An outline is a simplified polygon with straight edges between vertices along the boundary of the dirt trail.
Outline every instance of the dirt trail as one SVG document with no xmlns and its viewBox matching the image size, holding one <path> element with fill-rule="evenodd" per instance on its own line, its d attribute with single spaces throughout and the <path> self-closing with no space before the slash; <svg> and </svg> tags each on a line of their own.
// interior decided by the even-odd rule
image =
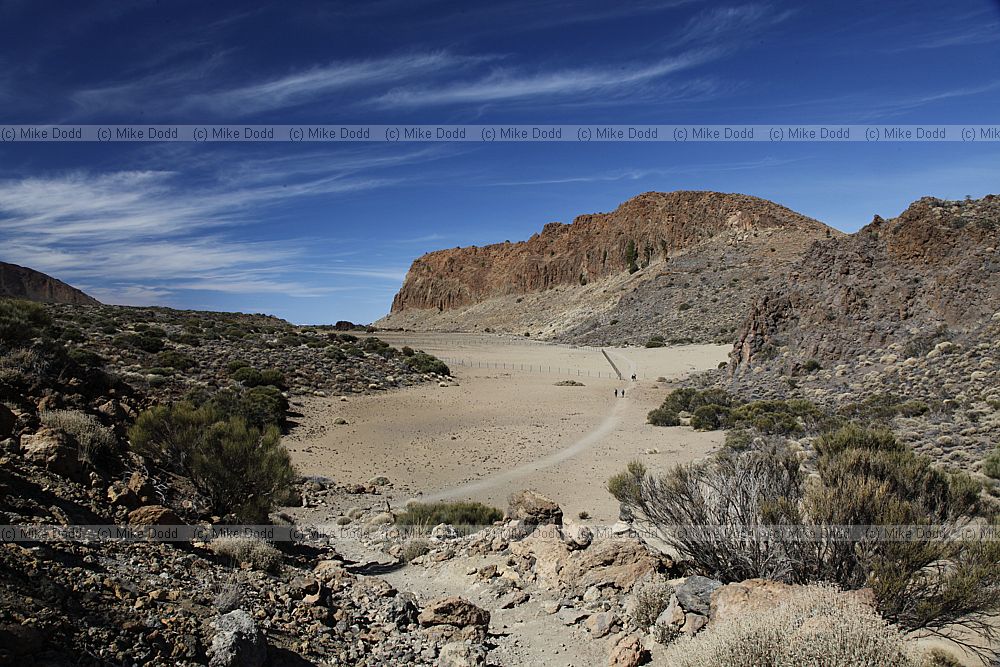
<svg viewBox="0 0 1000 667">
<path fill-rule="evenodd" d="M 576 456 L 598 443 L 603 441 L 618 428 L 627 404 L 623 401 L 616 401 L 609 414 L 595 427 L 570 445 L 541 458 L 488 477 L 432 493 L 422 495 L 418 498 L 423 502 L 433 502 L 453 498 L 463 498 L 475 496 L 487 490 L 503 487 L 510 489 L 518 486 L 516 482 L 524 479 L 531 474 L 553 466 Z M 624 361 L 625 377 L 630 377 L 637 369 L 636 363 L 620 351 L 607 354 Z M 633 401 L 641 395 L 640 384 L 624 381 L 621 390 L 628 389 L 628 395 Z"/>
</svg>

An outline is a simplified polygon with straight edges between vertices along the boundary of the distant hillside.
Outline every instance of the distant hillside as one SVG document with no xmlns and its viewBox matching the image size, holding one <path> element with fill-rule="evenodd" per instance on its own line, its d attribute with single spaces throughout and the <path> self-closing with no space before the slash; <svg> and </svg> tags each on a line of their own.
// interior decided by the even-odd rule
<svg viewBox="0 0 1000 667">
<path fill-rule="evenodd" d="M 46 303 L 57 303 L 75 305 L 99 305 L 98 301 L 81 291 L 57 279 L 32 269 L 13 264 L 0 262 L 0 297 L 11 297 Z"/>
<path fill-rule="evenodd" d="M 675 340 L 731 340 L 745 313 L 745 304 L 762 289 L 759 285 L 782 276 L 785 266 L 799 259 L 814 241 L 841 234 L 819 222 L 777 204 L 750 195 L 681 191 L 668 193 L 644 193 L 624 203 L 613 212 L 578 216 L 572 224 L 549 223 L 528 241 L 436 251 L 414 260 L 390 312 L 378 325 L 428 330 L 492 330 L 535 335 L 580 343 L 643 342 L 656 333 Z"/>
</svg>

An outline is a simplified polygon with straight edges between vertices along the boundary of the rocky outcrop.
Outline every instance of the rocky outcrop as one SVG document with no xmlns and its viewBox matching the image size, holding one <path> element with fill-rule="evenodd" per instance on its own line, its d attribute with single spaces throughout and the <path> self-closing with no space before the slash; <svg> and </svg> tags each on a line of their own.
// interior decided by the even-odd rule
<svg viewBox="0 0 1000 667">
<path fill-rule="evenodd" d="M 58 303 L 76 305 L 99 305 L 98 301 L 80 290 L 50 276 L 32 269 L 0 261 L 0 297 L 10 297 L 48 303 Z"/>
<path fill-rule="evenodd" d="M 508 500 L 509 507 L 507 513 L 508 518 L 522 521 L 528 525 L 542 525 L 547 524 L 562 525 L 563 514 L 561 509 L 557 503 L 535 490 L 522 490 L 511 495 Z"/>
<path fill-rule="evenodd" d="M 838 234 L 823 224 L 768 201 L 746 195 L 681 191 L 668 193 L 644 193 L 624 203 L 613 212 L 580 216 L 571 224 L 550 223 L 527 241 L 436 251 L 415 260 L 393 304 L 391 313 L 379 325 L 472 330 L 487 327 L 513 331 L 548 318 L 549 334 L 569 332 L 578 339 L 600 325 L 613 327 L 639 304 L 623 304 L 619 313 L 618 302 L 650 282 L 649 289 L 659 293 L 667 282 L 676 280 L 679 291 L 699 286 L 689 276 L 705 269 L 737 286 L 748 272 L 763 268 L 753 258 L 761 254 L 771 275 L 780 275 L 780 266 L 799 257 L 814 240 Z M 644 317 L 658 323 L 661 310 L 647 291 L 639 292 L 640 301 L 651 299 Z M 719 328 L 718 318 L 708 317 L 712 322 L 700 328 L 714 335 Z M 718 275 L 720 268 L 739 268 L 739 275 Z M 510 312 L 513 302 L 525 317 L 513 317 Z M 559 320 L 553 311 L 574 313 Z M 694 261 L 677 261 L 694 252 Z M 685 298 L 696 298 L 696 290 L 685 294 Z M 735 313 L 724 321 L 735 323 Z M 669 311 L 676 314 L 680 301 Z"/>
<path fill-rule="evenodd" d="M 791 280 L 762 296 L 752 305 L 731 355 L 730 371 L 738 377 L 756 366 L 780 365 L 787 372 L 794 373 L 811 359 L 820 364 L 856 358 L 866 352 L 898 343 L 925 354 L 920 343 L 946 330 L 959 337 L 989 321 L 1000 305 L 1000 197 L 992 195 L 979 200 L 956 201 L 922 198 L 893 220 L 876 219 L 854 235 L 819 242 L 793 270 Z"/>
</svg>

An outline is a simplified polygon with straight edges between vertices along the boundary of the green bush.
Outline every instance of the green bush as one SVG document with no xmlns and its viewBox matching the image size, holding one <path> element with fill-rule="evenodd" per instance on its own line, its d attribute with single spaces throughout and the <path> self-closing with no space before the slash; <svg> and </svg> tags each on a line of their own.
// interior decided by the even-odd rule
<svg viewBox="0 0 1000 667">
<path fill-rule="evenodd" d="M 286 388 L 284 377 L 282 373 L 277 369 L 266 369 L 262 371 L 251 367 L 241 367 L 231 374 L 232 379 L 240 383 L 249 388 L 269 385 L 282 389 Z"/>
<path fill-rule="evenodd" d="M 400 525 L 432 527 L 442 523 L 451 525 L 461 533 L 470 531 L 474 528 L 491 525 L 503 518 L 503 511 L 477 502 L 465 501 L 457 502 L 413 503 L 408 505 L 406 511 L 396 517 L 396 523 Z"/>
<path fill-rule="evenodd" d="M 710 389 L 702 391 L 691 388 L 681 388 L 673 391 L 666 397 L 660 407 L 649 412 L 647 416 L 648 423 L 659 426 L 676 426 L 680 424 L 679 414 L 683 412 L 694 413 L 702 406 L 714 406 L 713 413 L 719 418 L 728 412 L 730 407 L 734 405 L 735 401 L 727 392 L 719 389 Z M 699 428 L 706 426 L 709 412 L 703 410 Z M 725 427 L 724 423 L 713 428 Z"/>
<path fill-rule="evenodd" d="M 220 410 L 210 403 L 198 408 L 186 402 L 163 406 L 157 406 L 141 414 L 128 432 L 133 450 L 156 461 L 162 465 L 189 477 L 198 489 L 210 499 L 214 511 L 220 515 L 234 514 L 240 521 L 255 522 L 265 520 L 268 512 L 288 497 L 294 480 L 294 473 L 287 450 L 280 443 L 280 432 L 276 426 L 256 427 L 240 416 L 225 417 Z"/>
<path fill-rule="evenodd" d="M 281 434 L 277 427 L 269 426 L 262 431 L 250 425 L 243 418 L 233 417 L 227 421 L 213 423 L 202 437 L 192 456 L 191 472 L 192 480 L 211 500 L 215 511 L 222 516 L 233 514 L 241 521 L 258 522 L 266 520 L 269 511 L 288 499 L 295 476 L 287 450 L 281 444 Z"/>
<path fill-rule="evenodd" d="M 106 364 L 106 360 L 98 354 L 88 349 L 82 348 L 73 348 L 68 351 L 69 358 L 82 367 L 94 367 L 98 368 L 102 367 Z"/>
<path fill-rule="evenodd" d="M 80 460 L 94 465 L 113 451 L 118 444 L 113 429 L 103 426 L 97 418 L 77 410 L 42 411 L 39 416 L 41 423 L 46 426 L 63 432 L 69 435 L 76 441 Z"/>
<path fill-rule="evenodd" d="M 195 366 L 196 362 L 189 356 L 180 352 L 172 350 L 167 350 L 157 354 L 157 363 L 162 366 L 172 368 L 178 370 L 187 370 Z"/>
<path fill-rule="evenodd" d="M 405 356 L 410 357 L 414 355 L 415 353 L 414 349 L 408 346 L 403 346 L 401 349 L 401 353 Z"/>
<path fill-rule="evenodd" d="M 691 426 L 697 430 L 712 431 L 724 428 L 728 425 L 730 417 L 731 409 L 720 405 L 711 404 L 698 407 L 692 415 Z"/>
<path fill-rule="evenodd" d="M 160 352 L 165 346 L 163 338 L 152 335 L 147 331 L 123 334 L 116 337 L 113 342 L 116 347 L 121 348 L 131 348 L 150 353 Z"/>
<path fill-rule="evenodd" d="M 1000 479 L 1000 446 L 998 446 L 984 459 L 982 471 L 985 475 L 995 479 Z"/>
<path fill-rule="evenodd" d="M 818 361 L 814 359 L 809 359 L 803 366 L 803 371 L 807 373 L 811 373 L 822 369 L 822 365 Z"/>
<path fill-rule="evenodd" d="M 815 440 L 814 478 L 807 480 L 798 458 L 782 447 L 754 448 L 751 441 L 741 450 L 728 447 L 716 457 L 696 464 L 675 467 L 660 477 L 651 476 L 639 463 L 610 479 L 608 488 L 621 504 L 624 512 L 645 528 L 653 529 L 684 558 L 693 562 L 702 573 L 728 581 L 766 577 L 796 583 L 831 582 L 847 588 L 871 587 L 883 617 L 906 628 L 949 637 L 956 636 L 956 627 L 974 631 L 992 641 L 998 637 L 992 621 L 1000 612 L 1000 541 L 964 539 L 958 530 L 981 512 L 980 485 L 964 473 L 942 470 L 895 439 L 891 431 L 850 425 L 824 433 Z M 753 529 L 771 524 L 823 528 L 838 526 L 944 526 L 945 532 L 936 540 L 885 540 L 865 534 L 855 540 L 783 540 Z M 698 533 L 670 531 L 676 524 L 740 528 L 704 539 Z"/>
<path fill-rule="evenodd" d="M 35 338 L 41 337 L 52 324 L 52 320 L 46 309 L 41 305 L 28 301 L 13 299 L 0 299 L 0 345 L 11 348 L 23 345 Z"/>
<path fill-rule="evenodd" d="M 681 422 L 677 412 L 666 408 L 661 407 L 651 410 L 647 415 L 647 422 L 655 426 L 679 426 Z"/>
<path fill-rule="evenodd" d="M 422 352 L 416 352 L 412 355 L 405 358 L 404 363 L 410 368 L 419 373 L 434 373 L 446 376 L 450 376 L 451 372 L 448 366 L 441 360 L 429 354 Z"/>
<path fill-rule="evenodd" d="M 655 340 L 651 338 L 651 339 L 646 342 L 645 345 L 646 348 L 661 348 L 666 346 L 666 343 L 661 340 Z"/>
</svg>

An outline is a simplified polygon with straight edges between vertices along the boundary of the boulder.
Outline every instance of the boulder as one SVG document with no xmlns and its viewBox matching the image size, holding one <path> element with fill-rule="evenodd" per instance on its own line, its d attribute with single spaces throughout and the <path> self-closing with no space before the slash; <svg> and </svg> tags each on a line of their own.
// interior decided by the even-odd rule
<svg viewBox="0 0 1000 667">
<path fill-rule="evenodd" d="M 131 525 L 183 525 L 183 523 L 177 515 L 169 508 L 159 505 L 148 505 L 139 508 L 129 513 L 128 520 Z"/>
<path fill-rule="evenodd" d="M 458 627 L 466 627 L 470 626 L 487 627 L 490 621 L 490 613 L 487 611 L 460 597 L 450 596 L 433 601 L 421 611 L 418 617 L 418 622 L 425 627 L 441 625 L 452 625 Z"/>
<path fill-rule="evenodd" d="M 608 661 L 609 667 L 636 667 L 643 664 L 649 660 L 649 654 L 638 637 L 632 633 L 624 636 L 615 643 L 611 650 Z"/>
<path fill-rule="evenodd" d="M 703 615 L 708 615 L 710 611 L 712 593 L 722 585 L 720 581 L 696 575 L 688 578 L 675 589 L 675 594 L 680 605 L 686 612 L 692 612 Z"/>
<path fill-rule="evenodd" d="M 265 637 L 252 618 L 246 611 L 239 609 L 218 617 L 214 622 L 216 633 L 207 652 L 209 659 L 209 667 L 260 667 L 264 664 L 267 654 L 267 646 Z"/>
<path fill-rule="evenodd" d="M 20 440 L 22 449 L 27 460 L 44 467 L 56 474 L 73 479 L 81 479 L 85 473 L 83 464 L 80 460 L 79 450 L 66 434 L 49 428 L 43 428 L 33 434 L 22 435 Z"/>
<path fill-rule="evenodd" d="M 12 435 L 16 424 L 16 417 L 12 411 L 4 405 L 0 404 L 0 441 Z"/>
<path fill-rule="evenodd" d="M 667 607 L 662 611 L 655 621 L 655 625 L 666 627 L 671 626 L 679 629 L 683 626 L 686 620 L 686 616 L 678 601 L 676 595 L 672 595 Z"/>
<path fill-rule="evenodd" d="M 611 628 L 618 620 L 616 615 L 611 611 L 604 611 L 592 615 L 585 620 L 585 625 L 593 638 L 600 638 L 605 636 L 610 632 Z"/>
<path fill-rule="evenodd" d="M 637 540 L 607 539 L 593 543 L 587 550 L 573 553 L 560 575 L 566 586 L 583 591 L 592 586 L 604 587 L 612 586 L 621 590 L 630 590 L 635 582 L 656 571 L 661 562 Z"/>
<path fill-rule="evenodd" d="M 482 646 L 477 644 L 470 644 L 463 641 L 461 642 L 452 642 L 443 646 L 438 657 L 437 665 L 440 667 L 478 667 L 486 664 L 486 653 Z"/>
<path fill-rule="evenodd" d="M 138 508 L 140 504 L 134 493 L 122 481 L 114 481 L 108 488 L 106 494 L 108 500 L 112 506 L 119 506 L 124 507 L 130 511 Z"/>
<path fill-rule="evenodd" d="M 708 618 L 703 615 L 695 613 L 685 613 L 685 621 L 680 630 L 689 636 L 692 636 L 704 627 L 708 622 Z"/>
<path fill-rule="evenodd" d="M 563 513 L 559 505 L 549 498 L 534 490 L 523 490 L 511 495 L 508 500 L 508 519 L 521 520 L 530 525 L 537 525 L 552 524 L 562 526 Z"/>
<path fill-rule="evenodd" d="M 443 541 L 451 540 L 459 538 L 460 536 L 456 529 L 450 524 L 441 523 L 437 525 L 432 529 L 431 534 L 432 539 Z"/>
<path fill-rule="evenodd" d="M 563 528 L 562 533 L 564 541 L 571 550 L 585 549 L 590 545 L 593 539 L 593 534 L 590 528 L 581 524 L 574 524 Z"/>
<path fill-rule="evenodd" d="M 127 484 L 128 489 L 132 491 L 140 502 L 144 504 L 149 503 L 154 500 L 154 489 L 148 478 L 140 472 L 136 471 L 131 475 Z"/>
</svg>

